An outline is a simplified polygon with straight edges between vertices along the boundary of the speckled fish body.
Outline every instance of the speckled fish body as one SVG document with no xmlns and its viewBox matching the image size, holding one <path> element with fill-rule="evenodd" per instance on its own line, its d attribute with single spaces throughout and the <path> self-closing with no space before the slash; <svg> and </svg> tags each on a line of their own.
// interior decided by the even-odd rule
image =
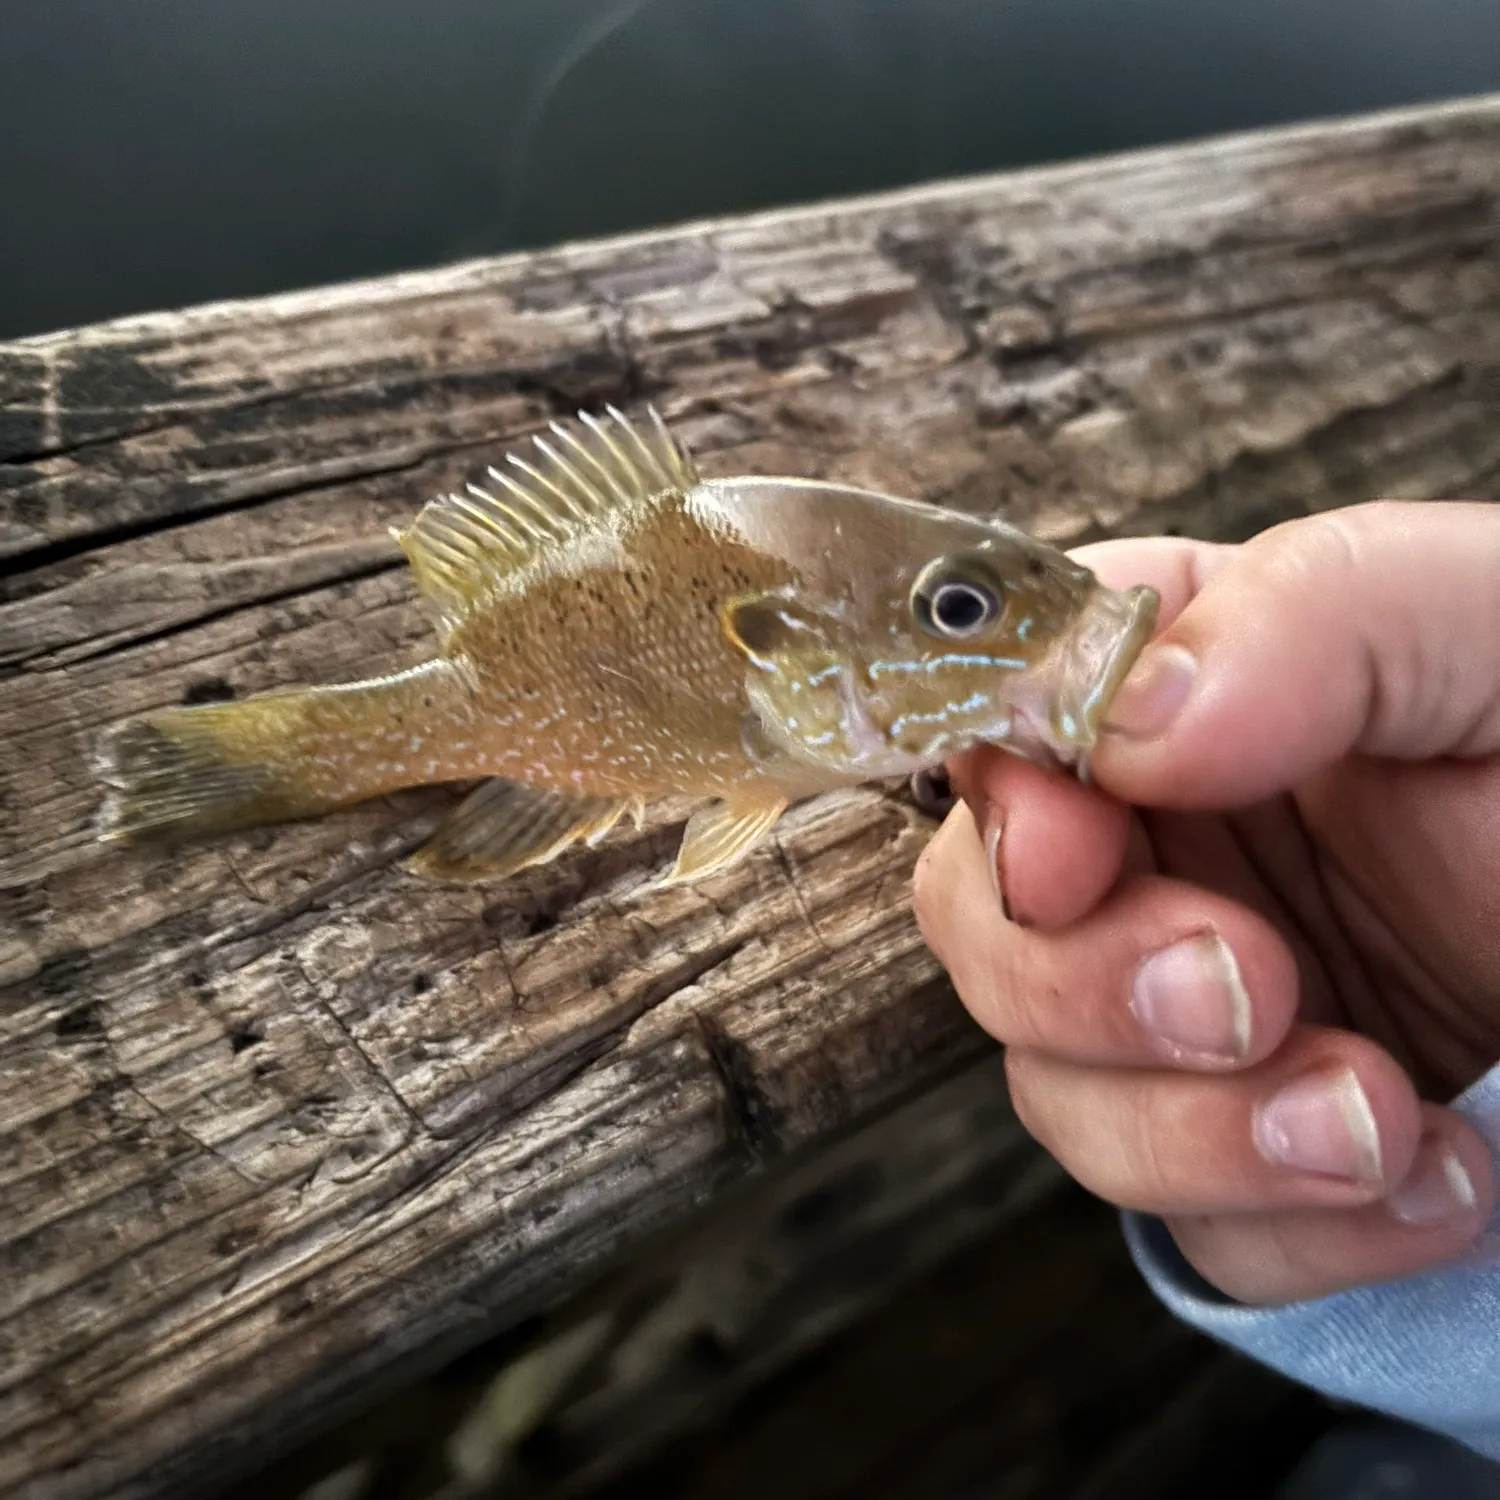
<svg viewBox="0 0 1500 1500">
<path fill-rule="evenodd" d="M 419 870 L 455 879 L 503 875 L 604 835 L 620 818 L 668 797 L 712 799 L 689 823 L 672 878 L 697 878 L 739 859 L 795 800 L 825 790 L 924 769 L 982 740 L 1066 767 L 1086 759 L 1110 695 L 1151 632 L 1157 600 L 1149 590 L 1109 591 L 1062 553 L 997 523 L 838 484 L 756 477 L 703 480 L 657 418 L 639 427 L 614 411 L 539 439 L 534 463 L 518 458 L 486 488 L 435 500 L 399 538 L 439 631 L 441 654 L 412 671 L 363 683 L 272 693 L 238 703 L 166 710 L 122 724 L 105 744 L 105 837 L 127 839 L 205 833 L 315 815 L 405 786 L 485 777 L 416 859 Z"/>
</svg>

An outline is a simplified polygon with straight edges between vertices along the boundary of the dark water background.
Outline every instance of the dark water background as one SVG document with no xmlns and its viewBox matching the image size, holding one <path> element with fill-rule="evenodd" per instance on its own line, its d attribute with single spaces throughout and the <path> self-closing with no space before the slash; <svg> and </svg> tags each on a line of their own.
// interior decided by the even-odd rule
<svg viewBox="0 0 1500 1500">
<path fill-rule="evenodd" d="M 1500 88 L 1500 0 L 424 0 L 0 0 L 0 336 L 41 331 L 128 312 L 435 264 L 521 246 L 1246 127 Z"/>
</svg>

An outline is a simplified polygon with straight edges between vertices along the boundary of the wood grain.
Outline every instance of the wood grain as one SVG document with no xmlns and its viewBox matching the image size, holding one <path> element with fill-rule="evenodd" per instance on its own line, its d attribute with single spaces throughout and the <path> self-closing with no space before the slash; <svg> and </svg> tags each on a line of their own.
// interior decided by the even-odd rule
<svg viewBox="0 0 1500 1500">
<path fill-rule="evenodd" d="M 1334 1415 L 1319 1397 L 1221 1347 L 1170 1316 L 1134 1269 L 1113 1209 L 1084 1193 L 1025 1135 L 1006 1098 L 1003 1056 L 993 1053 L 853 1131 L 772 1165 L 719 1197 L 691 1226 L 639 1247 L 627 1263 L 543 1316 L 499 1335 L 426 1378 L 405 1384 L 295 1452 L 273 1454 L 221 1500 L 283 1495 L 301 1500 L 710 1500 L 777 1495 L 792 1500 L 840 1500 L 853 1494 L 952 1500 L 1004 1494 L 1010 1500 L 1185 1500 L 1206 1494 L 1261 1500 Z"/>
<path fill-rule="evenodd" d="M 1293 514 L 1379 495 L 1500 497 L 1500 100 L 1486 99 L 684 228 L 260 301 L 151 316 L 0 346 L 0 1327 L 0 1494 L 34 1497 L 165 1496 L 533 1309 L 744 1173 L 929 1083 L 983 1049 L 921 945 L 909 912 L 909 872 L 931 826 L 902 799 L 870 790 L 806 805 L 747 866 L 692 890 L 645 891 L 672 848 L 672 831 L 648 828 L 500 886 L 462 890 L 419 885 L 394 869 L 448 799 L 415 793 L 332 819 L 160 856 L 103 850 L 92 841 L 92 746 L 102 726 L 139 709 L 399 667 L 431 652 L 431 637 L 387 528 L 561 411 L 654 399 L 714 475 L 745 470 L 839 477 L 1008 517 L 1056 541 L 1171 529 L 1232 539 Z"/>
</svg>

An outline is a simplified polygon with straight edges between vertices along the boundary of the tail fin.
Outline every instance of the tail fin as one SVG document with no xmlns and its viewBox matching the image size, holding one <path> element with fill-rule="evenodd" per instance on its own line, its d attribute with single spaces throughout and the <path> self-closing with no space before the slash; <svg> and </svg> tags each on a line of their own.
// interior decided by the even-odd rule
<svg viewBox="0 0 1500 1500">
<path fill-rule="evenodd" d="M 361 682 L 268 693 L 234 702 L 167 709 L 119 724 L 102 743 L 99 772 L 111 791 L 102 813 L 100 835 L 105 841 L 178 840 L 312 817 L 407 786 L 475 775 L 468 760 L 449 751 L 449 744 L 468 746 L 473 693 L 463 669 L 442 657 L 395 675 Z M 412 752 L 425 739 L 429 750 L 418 759 Z"/>
<path fill-rule="evenodd" d="M 99 775 L 110 791 L 100 815 L 99 836 L 106 841 L 175 840 L 293 820 L 328 810 L 332 803 L 299 773 L 294 742 L 276 731 L 285 728 L 286 711 L 266 713 L 278 698 L 305 696 L 291 694 L 236 703 L 167 710 L 127 721 L 106 736 L 100 748 Z"/>
</svg>

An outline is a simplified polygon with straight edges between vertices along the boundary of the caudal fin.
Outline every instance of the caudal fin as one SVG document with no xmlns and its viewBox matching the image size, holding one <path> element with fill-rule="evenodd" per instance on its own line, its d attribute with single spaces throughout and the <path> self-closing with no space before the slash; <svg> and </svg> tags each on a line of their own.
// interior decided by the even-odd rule
<svg viewBox="0 0 1500 1500">
<path fill-rule="evenodd" d="M 104 841 L 176 840 L 287 821 L 327 810 L 328 798 L 307 785 L 285 740 L 275 733 L 286 712 L 265 714 L 266 699 L 168 710 L 126 721 L 107 734 L 100 747 L 98 775 L 110 790 L 99 818 L 99 835 Z"/>
</svg>

